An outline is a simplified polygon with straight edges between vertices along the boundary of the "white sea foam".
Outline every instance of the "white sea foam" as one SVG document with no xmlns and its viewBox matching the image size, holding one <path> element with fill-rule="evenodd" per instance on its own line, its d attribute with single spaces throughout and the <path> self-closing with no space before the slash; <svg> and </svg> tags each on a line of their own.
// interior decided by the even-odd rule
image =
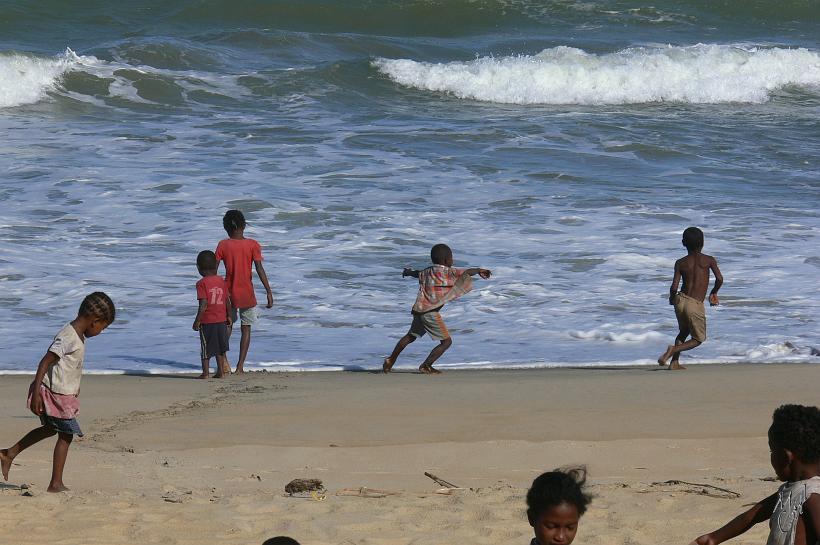
<svg viewBox="0 0 820 545">
<path fill-rule="evenodd" d="M 43 58 L 15 53 L 9 54 L 0 54 L 0 108 L 6 108 L 35 103 L 45 98 L 48 91 L 54 89 L 61 76 L 82 62 L 82 58 L 68 48 L 62 55 L 54 58 Z"/>
<path fill-rule="evenodd" d="M 601 55 L 589 53 L 577 48 L 562 46 L 545 50 L 534 56 L 485 57 L 467 62 L 432 63 L 403 59 L 375 59 L 373 65 L 399 84 L 413 88 L 450 93 L 460 98 L 512 104 L 622 104 L 664 102 L 703 103 L 761 103 L 767 101 L 773 92 L 790 85 L 809 87 L 820 87 L 820 52 L 802 48 L 790 49 L 704 44 L 685 47 L 637 47 Z"/>
</svg>

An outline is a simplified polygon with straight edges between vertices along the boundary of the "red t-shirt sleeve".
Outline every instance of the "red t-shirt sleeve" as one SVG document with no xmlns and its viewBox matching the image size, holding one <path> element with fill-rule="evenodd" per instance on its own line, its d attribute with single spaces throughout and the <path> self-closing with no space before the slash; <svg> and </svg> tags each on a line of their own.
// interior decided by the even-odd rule
<svg viewBox="0 0 820 545">
<path fill-rule="evenodd" d="M 261 251 L 261 247 L 259 243 L 255 242 L 253 246 L 252 253 L 252 259 L 254 262 L 263 260 Z"/>
<path fill-rule="evenodd" d="M 201 280 L 196 283 L 197 300 L 198 299 L 206 299 L 206 301 L 208 297 L 206 288 L 203 282 Z"/>
<path fill-rule="evenodd" d="M 216 259 L 218 264 L 224 257 L 224 253 L 222 241 L 220 241 L 217 246 L 215 252 Z"/>
</svg>

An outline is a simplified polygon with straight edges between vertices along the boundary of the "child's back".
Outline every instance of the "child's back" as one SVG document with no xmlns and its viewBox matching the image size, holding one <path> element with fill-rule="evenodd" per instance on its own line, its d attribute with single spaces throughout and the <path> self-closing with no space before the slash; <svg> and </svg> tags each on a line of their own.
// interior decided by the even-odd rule
<svg viewBox="0 0 820 545">
<path fill-rule="evenodd" d="M 716 261 L 714 257 L 699 252 L 691 253 L 677 261 L 676 266 L 681 275 L 682 281 L 681 293 L 700 301 L 704 300 L 708 289 L 710 278 L 710 269 L 716 266 Z"/>
<path fill-rule="evenodd" d="M 249 238 L 236 239 L 228 238 L 219 242 L 215 253 L 218 261 L 224 262 L 227 282 L 233 306 L 240 309 L 255 307 L 257 303 L 252 282 L 252 266 L 254 262 L 262 260 L 261 247 L 257 241 Z"/>
</svg>

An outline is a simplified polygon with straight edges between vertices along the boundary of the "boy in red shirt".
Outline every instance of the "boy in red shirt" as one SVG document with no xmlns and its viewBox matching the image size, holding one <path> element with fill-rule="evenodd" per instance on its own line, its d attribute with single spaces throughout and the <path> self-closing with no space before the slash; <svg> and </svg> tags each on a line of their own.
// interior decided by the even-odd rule
<svg viewBox="0 0 820 545">
<path fill-rule="evenodd" d="M 223 219 L 223 225 L 229 237 L 219 242 L 215 254 L 217 262 L 224 262 L 228 286 L 233 306 L 232 316 L 234 324 L 239 318 L 241 325 L 240 353 L 235 372 L 240 374 L 244 372 L 244 364 L 249 347 L 251 335 L 251 327 L 257 320 L 256 307 L 257 303 L 252 282 L 251 264 L 253 264 L 266 291 L 267 301 L 266 308 L 271 308 L 273 304 L 272 294 L 262 262 L 261 247 L 257 241 L 243 237 L 246 223 L 243 213 L 238 210 L 228 210 Z M 232 328 L 228 326 L 229 336 Z"/>
<path fill-rule="evenodd" d="M 221 277 L 217 275 L 217 261 L 214 253 L 206 250 L 199 253 L 197 257 L 197 267 L 202 277 L 196 284 L 197 296 L 199 304 L 198 311 L 192 328 L 200 334 L 202 373 L 198 378 L 205 379 L 209 377 L 209 359 L 215 355 L 217 363 L 217 371 L 214 378 L 221 378 L 231 373 L 226 353 L 229 349 L 229 328 L 232 322 L 231 316 L 232 306 L 227 282 Z"/>
</svg>

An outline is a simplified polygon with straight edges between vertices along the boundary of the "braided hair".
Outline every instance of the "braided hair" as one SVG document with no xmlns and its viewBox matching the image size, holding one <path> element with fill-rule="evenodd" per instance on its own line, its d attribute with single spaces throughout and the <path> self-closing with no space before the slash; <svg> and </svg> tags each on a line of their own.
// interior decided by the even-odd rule
<svg viewBox="0 0 820 545">
<path fill-rule="evenodd" d="M 110 297 L 103 292 L 95 292 L 86 296 L 81 303 L 78 314 L 82 316 L 90 316 L 101 319 L 110 324 L 114 321 L 116 312 L 114 304 Z"/>
<path fill-rule="evenodd" d="M 246 225 L 246 221 L 242 211 L 235 209 L 231 209 L 226 212 L 223 218 L 223 226 L 225 230 L 229 235 L 235 231 L 244 229 Z"/>
</svg>

